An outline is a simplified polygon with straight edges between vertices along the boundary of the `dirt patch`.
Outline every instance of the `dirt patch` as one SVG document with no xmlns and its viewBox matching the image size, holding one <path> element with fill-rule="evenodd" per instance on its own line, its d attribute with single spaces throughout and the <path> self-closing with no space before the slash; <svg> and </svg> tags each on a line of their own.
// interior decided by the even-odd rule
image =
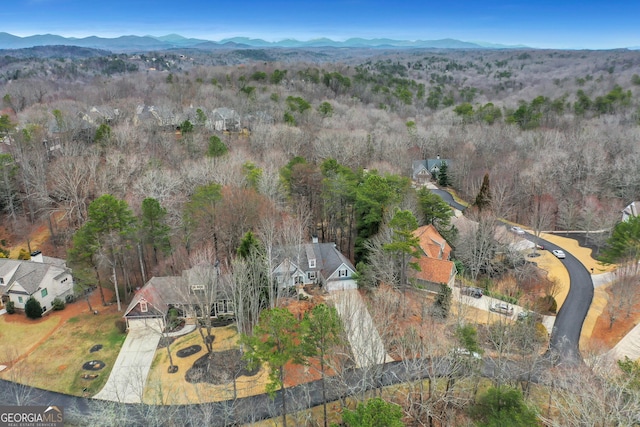
<svg viewBox="0 0 640 427">
<path fill-rule="evenodd" d="M 606 351 L 612 348 L 627 334 L 637 325 L 640 320 L 639 316 L 640 310 L 640 301 L 635 304 L 631 311 L 632 314 L 628 317 L 621 314 L 611 326 L 610 321 L 606 308 L 606 305 L 611 298 L 610 290 L 606 289 L 602 289 L 602 293 L 599 298 L 604 302 L 601 313 L 596 320 L 590 335 L 591 342 L 590 344 L 592 348 Z"/>
</svg>

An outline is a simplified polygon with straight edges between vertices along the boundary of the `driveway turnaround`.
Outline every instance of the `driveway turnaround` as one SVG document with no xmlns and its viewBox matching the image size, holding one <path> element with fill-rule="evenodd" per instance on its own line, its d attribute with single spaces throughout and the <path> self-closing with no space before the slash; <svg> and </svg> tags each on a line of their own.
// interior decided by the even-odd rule
<svg viewBox="0 0 640 427">
<path fill-rule="evenodd" d="M 93 398 L 124 403 L 141 403 L 146 381 L 161 335 L 156 329 L 141 323 L 137 325 L 132 324 L 107 381 L 102 390 Z"/>
</svg>

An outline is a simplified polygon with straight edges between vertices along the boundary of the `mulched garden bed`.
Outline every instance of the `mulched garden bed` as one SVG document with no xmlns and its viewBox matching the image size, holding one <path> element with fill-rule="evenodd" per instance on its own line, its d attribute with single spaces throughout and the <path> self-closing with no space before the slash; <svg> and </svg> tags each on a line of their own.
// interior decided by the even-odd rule
<svg viewBox="0 0 640 427">
<path fill-rule="evenodd" d="M 84 374 L 83 373 L 82 378 L 86 380 L 91 380 L 95 379 L 100 375 L 98 374 Z"/>
<path fill-rule="evenodd" d="M 190 383 L 208 383 L 216 385 L 227 384 L 233 381 L 233 379 L 242 376 L 255 376 L 259 371 L 259 367 L 249 370 L 247 367 L 247 362 L 241 359 L 242 355 L 239 349 L 234 349 L 220 352 L 214 352 L 212 355 L 206 354 L 195 361 L 192 367 L 186 372 L 185 379 Z"/>
<path fill-rule="evenodd" d="M 86 362 L 82 365 L 84 370 L 97 371 L 103 369 L 105 365 L 106 364 L 102 361 L 97 360 L 94 360 Z"/>
<path fill-rule="evenodd" d="M 229 325 L 235 322 L 235 318 L 219 318 L 215 319 L 212 319 L 211 323 L 213 327 L 224 327 Z"/>
<path fill-rule="evenodd" d="M 181 349 L 176 352 L 177 357 L 184 358 L 190 356 L 201 351 L 202 347 L 199 345 L 194 345 Z"/>
<path fill-rule="evenodd" d="M 90 353 L 96 352 L 102 349 L 103 347 L 103 345 L 101 344 L 97 344 L 90 348 Z"/>
</svg>

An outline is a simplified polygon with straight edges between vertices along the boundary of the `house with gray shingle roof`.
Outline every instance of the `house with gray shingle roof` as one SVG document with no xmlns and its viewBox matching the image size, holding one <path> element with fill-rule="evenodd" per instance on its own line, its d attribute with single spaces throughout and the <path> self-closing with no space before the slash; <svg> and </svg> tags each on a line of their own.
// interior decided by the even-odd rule
<svg viewBox="0 0 640 427">
<path fill-rule="evenodd" d="M 351 262 L 339 251 L 334 243 L 319 243 L 315 237 L 311 243 L 302 244 L 297 248 L 280 249 L 277 258 L 277 264 L 274 273 L 278 286 L 282 289 L 311 284 L 319 285 L 328 291 L 350 289 L 357 289 L 357 284 L 353 277 L 355 269 Z"/>
<path fill-rule="evenodd" d="M 235 132 L 240 131 L 241 125 L 241 121 L 240 116 L 235 110 L 225 107 L 221 107 L 214 110 L 213 109 L 211 123 L 213 128 L 217 131 L 224 131 Z"/>
<path fill-rule="evenodd" d="M 71 270 L 67 268 L 64 260 L 42 256 L 41 251 L 31 253 L 31 260 L 0 259 L 0 291 L 2 295 L 3 302 L 12 301 L 17 309 L 23 310 L 28 298 L 33 297 L 39 301 L 44 313 L 52 309 L 52 302 L 56 298 L 66 301 L 73 296 L 74 283 Z"/>
<path fill-rule="evenodd" d="M 166 326 L 170 308 L 176 308 L 181 317 L 190 318 L 201 317 L 200 306 L 205 303 L 211 303 L 210 314 L 212 318 L 234 315 L 234 307 L 232 301 L 226 297 L 225 278 L 220 276 L 220 281 L 214 295 L 197 294 L 203 292 L 206 285 L 203 281 L 202 266 L 198 267 L 183 271 L 181 276 L 173 276 L 153 277 L 140 289 L 134 295 L 124 314 L 129 329 L 134 325 L 150 325 L 154 327 L 159 324 L 161 331 Z M 213 266 L 205 266 L 204 268 L 216 268 Z"/>
<path fill-rule="evenodd" d="M 436 178 L 442 164 L 444 163 L 448 166 L 451 166 L 451 160 L 447 159 L 441 159 L 439 155 L 435 159 L 417 160 L 412 161 L 412 179 L 417 182 L 421 183 L 425 183 L 432 178 Z"/>
</svg>

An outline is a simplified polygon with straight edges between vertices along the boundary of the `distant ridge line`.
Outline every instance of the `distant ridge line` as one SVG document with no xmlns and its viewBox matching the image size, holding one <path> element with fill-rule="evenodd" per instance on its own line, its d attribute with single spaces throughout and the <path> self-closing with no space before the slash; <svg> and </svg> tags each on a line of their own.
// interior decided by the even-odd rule
<svg viewBox="0 0 640 427">
<path fill-rule="evenodd" d="M 180 48 L 191 48 L 208 50 L 233 47 L 238 48 L 389 48 L 428 48 L 451 49 L 525 49 L 529 47 L 521 45 L 504 45 L 479 42 L 469 42 L 448 38 L 436 40 L 399 40 L 384 38 L 367 39 L 361 38 L 352 38 L 342 41 L 337 41 L 327 38 L 321 38 L 304 41 L 289 39 L 271 42 L 256 38 L 240 37 L 227 38 L 217 41 L 184 37 L 178 34 L 170 34 L 163 36 L 149 36 L 125 35 L 113 38 L 108 38 L 92 36 L 82 38 L 68 37 L 51 34 L 44 34 L 21 37 L 4 32 L 0 32 L 0 49 L 19 49 L 43 46 L 73 46 L 122 52 L 161 50 Z"/>
</svg>

